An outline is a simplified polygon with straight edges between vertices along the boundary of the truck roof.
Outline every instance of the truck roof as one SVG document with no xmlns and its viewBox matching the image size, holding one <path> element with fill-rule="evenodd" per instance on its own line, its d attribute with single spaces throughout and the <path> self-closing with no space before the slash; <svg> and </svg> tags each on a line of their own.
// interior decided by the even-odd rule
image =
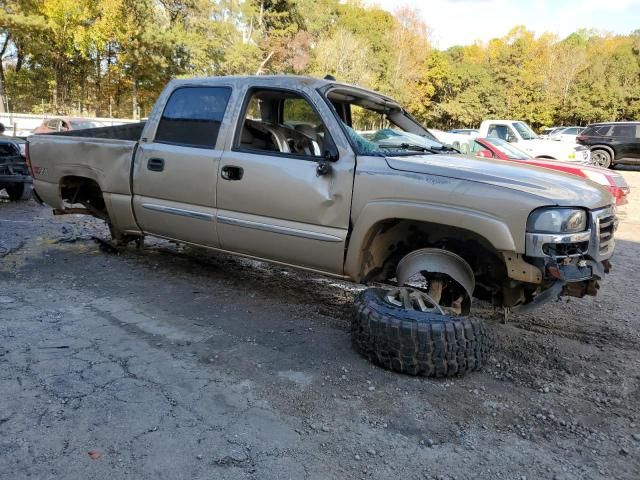
<svg viewBox="0 0 640 480">
<path fill-rule="evenodd" d="M 301 84 L 305 84 L 312 88 L 321 88 L 329 86 L 342 87 L 352 90 L 357 90 L 367 94 L 383 98 L 396 104 L 396 100 L 381 93 L 358 86 L 332 80 L 306 76 L 281 74 L 279 75 L 258 75 L 224 76 L 195 77 L 183 79 L 174 79 L 169 84 L 174 87 L 186 85 L 217 85 L 240 86 L 249 80 L 253 80 L 258 79 L 275 86 L 288 87 Z"/>
</svg>

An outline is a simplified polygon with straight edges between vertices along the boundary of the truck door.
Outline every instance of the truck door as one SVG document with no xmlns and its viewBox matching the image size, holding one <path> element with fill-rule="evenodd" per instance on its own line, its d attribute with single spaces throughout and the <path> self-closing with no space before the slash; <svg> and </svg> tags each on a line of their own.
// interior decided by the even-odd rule
<svg viewBox="0 0 640 480">
<path fill-rule="evenodd" d="M 218 231 L 222 249 L 332 273 L 342 273 L 345 247 L 349 224 L 355 158 L 351 149 L 342 149 L 339 159 L 334 136 L 342 134 L 328 106 L 314 89 L 279 89 L 259 86 L 248 89 L 236 121 L 235 131 L 222 157 L 217 193 L 218 201 Z"/>
<path fill-rule="evenodd" d="M 133 179 L 134 211 L 138 223 L 143 231 L 163 237 L 217 247 L 218 243 L 215 220 L 216 202 L 216 183 L 221 152 L 218 148 L 218 133 L 232 90 L 227 87 L 184 86 L 174 90 L 167 101 L 153 137 L 141 142 L 136 154 Z"/>
</svg>

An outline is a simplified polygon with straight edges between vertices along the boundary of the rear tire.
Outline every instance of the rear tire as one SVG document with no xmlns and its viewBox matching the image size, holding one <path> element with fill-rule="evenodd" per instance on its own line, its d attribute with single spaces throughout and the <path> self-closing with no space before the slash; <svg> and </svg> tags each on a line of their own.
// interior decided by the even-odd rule
<svg viewBox="0 0 640 480">
<path fill-rule="evenodd" d="M 610 153 L 606 150 L 601 149 L 597 149 L 592 151 L 592 159 L 594 164 L 603 168 L 612 168 L 612 157 Z"/>
<path fill-rule="evenodd" d="M 364 290 L 355 300 L 355 313 L 352 323 L 352 339 L 355 349 L 372 362 L 384 368 L 406 374 L 439 377 L 453 376 L 480 369 L 488 357 L 491 343 L 484 323 L 481 319 L 470 317 L 459 317 L 414 311 L 409 311 L 389 303 L 385 299 L 386 290 L 375 288 Z"/>
<path fill-rule="evenodd" d="M 32 195 L 32 191 L 31 184 L 25 183 L 16 183 L 11 185 L 10 185 L 5 188 L 9 197 L 11 201 L 26 201 L 30 199 Z"/>
</svg>

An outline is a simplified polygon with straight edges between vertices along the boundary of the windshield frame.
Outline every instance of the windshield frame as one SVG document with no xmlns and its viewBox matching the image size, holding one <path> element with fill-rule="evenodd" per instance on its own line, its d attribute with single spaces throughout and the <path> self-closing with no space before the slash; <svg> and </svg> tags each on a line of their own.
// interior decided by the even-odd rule
<svg viewBox="0 0 640 480">
<path fill-rule="evenodd" d="M 362 152 L 353 140 L 348 130 L 350 128 L 355 131 L 352 126 L 347 125 L 342 119 L 329 97 L 330 93 L 336 91 L 347 93 L 359 98 L 372 100 L 384 108 L 380 113 L 385 115 L 388 122 L 403 132 L 420 136 L 435 144 L 433 148 L 442 148 L 442 154 L 446 152 L 446 144 L 441 142 L 410 114 L 395 100 L 380 93 L 349 85 L 341 84 L 331 84 L 316 89 L 330 110 L 356 156 L 388 157 L 393 156 L 409 156 L 441 153 L 431 150 L 425 145 L 423 151 L 416 149 L 404 149 L 398 146 L 398 150 L 382 148 L 377 152 Z M 387 113 L 392 111 L 403 116 L 417 132 L 409 131 L 391 119 Z"/>
<path fill-rule="evenodd" d="M 493 148 L 499 150 L 502 154 L 506 155 L 509 159 L 516 160 L 520 160 L 524 161 L 533 159 L 533 157 L 523 150 L 501 139 L 497 138 L 483 138 L 482 140 L 489 144 Z M 522 158 L 517 158 L 510 155 L 515 154 L 525 156 Z"/>
</svg>

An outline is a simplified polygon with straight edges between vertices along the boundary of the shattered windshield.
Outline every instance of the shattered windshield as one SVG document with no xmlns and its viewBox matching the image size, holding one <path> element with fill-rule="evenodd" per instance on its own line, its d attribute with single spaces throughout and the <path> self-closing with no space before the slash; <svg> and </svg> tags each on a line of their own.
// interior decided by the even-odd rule
<svg viewBox="0 0 640 480">
<path fill-rule="evenodd" d="M 327 97 L 334 107 L 357 154 L 372 156 L 387 156 L 450 152 L 455 150 L 438 142 L 435 137 L 404 112 L 400 106 L 371 96 L 359 96 L 348 93 L 331 91 Z"/>
</svg>

